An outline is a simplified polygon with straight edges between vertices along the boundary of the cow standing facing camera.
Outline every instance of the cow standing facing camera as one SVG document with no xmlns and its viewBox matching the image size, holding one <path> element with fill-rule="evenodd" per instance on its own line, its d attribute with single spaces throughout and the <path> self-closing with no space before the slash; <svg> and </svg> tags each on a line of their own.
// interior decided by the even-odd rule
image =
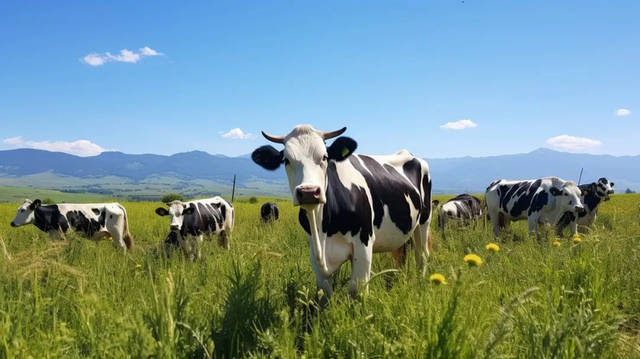
<svg viewBox="0 0 640 359">
<path fill-rule="evenodd" d="M 252 154 L 253 161 L 267 170 L 275 170 L 284 164 L 294 206 L 300 206 L 299 223 L 308 235 L 311 260 L 318 285 L 328 297 L 333 293 L 332 276 L 345 261 L 352 261 L 352 274 L 349 283 L 349 293 L 355 297 L 369 280 L 373 253 L 394 251 L 399 262 L 404 263 L 405 243 L 413 236 L 417 266 L 423 274 L 430 249 L 431 193 L 431 181 L 428 164 L 423 160 L 415 157 L 405 150 L 386 156 L 374 156 L 354 154 L 357 144 L 353 139 L 339 136 L 346 131 L 346 127 L 336 131 L 319 131 L 308 125 L 298 125 L 286 136 L 263 135 L 267 140 L 285 146 L 282 151 L 270 146 L 259 147 Z M 334 142 L 329 147 L 324 142 L 334 138 Z"/>
<path fill-rule="evenodd" d="M 165 249 L 169 255 L 175 247 L 181 248 L 187 257 L 194 261 L 201 257 L 198 243 L 203 241 L 204 235 L 210 236 L 217 235 L 219 245 L 226 249 L 230 249 L 229 238 L 234 226 L 234 210 L 232 205 L 220 197 L 184 202 L 177 200 L 166 204 L 168 208 L 161 207 L 156 209 L 156 215 L 170 217 L 170 231 L 165 241 Z"/>
</svg>

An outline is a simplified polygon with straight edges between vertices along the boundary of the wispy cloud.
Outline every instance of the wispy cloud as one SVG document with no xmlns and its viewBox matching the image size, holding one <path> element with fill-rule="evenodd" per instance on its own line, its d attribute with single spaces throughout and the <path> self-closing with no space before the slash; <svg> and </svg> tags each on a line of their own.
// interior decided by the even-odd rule
<svg viewBox="0 0 640 359">
<path fill-rule="evenodd" d="M 550 138 L 546 142 L 546 144 L 552 147 L 571 151 L 574 150 L 581 150 L 593 148 L 601 146 L 602 143 L 598 140 L 586 138 L 567 135 L 562 135 Z"/>
<path fill-rule="evenodd" d="M 472 121 L 468 119 L 461 119 L 461 120 L 453 122 L 447 122 L 446 124 L 439 126 L 441 129 L 452 130 L 462 130 L 470 128 L 474 128 L 478 126 L 477 124 Z"/>
<path fill-rule="evenodd" d="M 24 140 L 21 135 L 16 137 L 4 139 L 2 142 L 7 145 L 17 148 L 28 148 L 44 150 L 56 152 L 62 152 L 80 156 L 94 156 L 106 151 L 104 148 L 87 140 L 78 140 L 73 142 L 59 141 L 32 141 Z"/>
<path fill-rule="evenodd" d="M 138 50 L 138 52 L 134 52 L 126 49 L 120 50 L 119 54 L 112 54 L 108 52 L 100 54 L 98 53 L 91 53 L 82 58 L 81 61 L 91 66 L 101 66 L 108 62 L 115 61 L 115 62 L 136 63 L 145 57 L 152 56 L 163 56 L 164 54 L 152 49 L 148 47 L 143 47 Z"/>
<path fill-rule="evenodd" d="M 622 108 L 623 109 L 619 109 L 616 111 L 616 115 L 620 117 L 629 116 L 631 114 L 630 110 Z"/>
<path fill-rule="evenodd" d="M 239 128 L 234 128 L 227 132 L 221 131 L 219 133 L 223 138 L 232 139 L 246 140 L 256 138 L 250 133 L 245 133 Z"/>
</svg>

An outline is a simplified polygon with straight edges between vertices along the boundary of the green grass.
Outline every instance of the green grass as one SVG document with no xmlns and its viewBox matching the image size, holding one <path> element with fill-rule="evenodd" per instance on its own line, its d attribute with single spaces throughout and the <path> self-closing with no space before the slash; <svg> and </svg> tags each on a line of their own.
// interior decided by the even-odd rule
<svg viewBox="0 0 640 359">
<path fill-rule="evenodd" d="M 21 203 L 25 199 L 37 199 L 51 198 L 57 203 L 65 201 L 68 202 L 101 202 L 105 200 L 106 196 L 94 194 L 82 193 L 64 193 L 59 191 L 36 188 L 28 188 L 5 186 L 0 186 L 0 202 L 17 202 Z"/>
<path fill-rule="evenodd" d="M 536 236 L 526 237 L 526 224 L 520 221 L 499 242 L 501 251 L 489 254 L 483 247 L 493 240 L 488 228 L 450 228 L 447 242 L 436 231 L 434 252 L 429 259 L 429 274 L 442 273 L 448 284 L 434 285 L 418 275 L 412 255 L 404 269 L 380 274 L 372 279 L 369 293 L 357 301 L 349 298 L 346 290 L 351 267 L 347 264 L 335 275 L 335 293 L 328 307 L 322 310 L 316 303 L 318 296 L 304 232 L 297 223 L 297 212 L 288 201 L 280 201 L 281 220 L 268 226 L 259 223 L 259 204 L 236 201 L 236 227 L 229 252 L 220 249 L 213 240 L 202 245 L 202 260 L 194 264 L 176 255 L 166 261 L 158 252 L 167 228 L 166 218 L 156 216 L 154 210 L 160 203 L 125 203 L 136 246 L 127 256 L 113 249 L 109 241 L 93 242 L 73 236 L 66 242 L 53 243 L 34 227 L 9 228 L 18 205 L 0 204 L 0 357 L 117 357 L 229 357 L 386 358 L 611 358 L 636 358 L 640 356 L 640 195 L 617 195 L 601 207 L 596 227 L 584 234 L 580 245 L 564 239 L 560 248 L 552 246 L 552 230 L 541 230 Z M 377 274 L 395 267 L 389 254 L 376 255 L 372 270 Z M 480 254 L 485 264 L 469 268 L 461 258 L 468 253 Z"/>
</svg>

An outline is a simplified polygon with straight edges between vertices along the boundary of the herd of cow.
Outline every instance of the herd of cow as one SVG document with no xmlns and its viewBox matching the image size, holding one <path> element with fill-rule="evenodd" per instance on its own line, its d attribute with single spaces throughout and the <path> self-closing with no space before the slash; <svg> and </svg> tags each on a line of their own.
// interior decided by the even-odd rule
<svg viewBox="0 0 640 359">
<path fill-rule="evenodd" d="M 438 227 L 444 234 L 447 221 L 454 221 L 461 224 L 475 224 L 485 214 L 491 221 L 496 238 L 511 221 L 528 220 L 530 234 L 540 224 L 553 224 L 560 236 L 567 225 L 575 235 L 578 225 L 589 226 L 595 221 L 599 205 L 613 193 L 614 183 L 602 177 L 598 182 L 580 186 L 573 182 L 554 177 L 522 181 L 496 180 L 486 188 L 484 204 L 474 196 L 462 194 L 442 204 L 431 198 L 432 181 L 427 162 L 403 150 L 389 156 L 374 156 L 354 154 L 357 144 L 352 138 L 341 136 L 347 128 L 329 132 L 319 131 L 308 125 L 298 125 L 286 136 L 275 136 L 261 132 L 267 140 L 285 146 L 282 151 L 270 146 L 262 146 L 253 152 L 252 161 L 268 170 L 275 170 L 284 164 L 294 206 L 300 207 L 298 220 L 307 235 L 310 246 L 310 259 L 319 286 L 329 298 L 333 292 L 332 276 L 348 259 L 352 263 L 352 272 L 348 292 L 354 297 L 370 277 L 373 252 L 392 252 L 396 262 L 403 266 L 410 238 L 415 252 L 417 266 L 423 274 L 426 269 L 426 261 L 432 249 L 430 225 L 434 208 L 438 213 Z M 33 224 L 54 239 L 63 238 L 69 227 L 95 240 L 111 236 L 115 246 L 125 249 L 133 247 L 133 238 L 130 234 L 126 210 L 119 203 L 43 205 L 40 200 L 26 200 L 19 208 L 11 227 Z M 230 203 L 219 197 L 186 202 L 174 201 L 156 209 L 158 216 L 170 216 L 170 230 L 164 245 L 169 254 L 173 248 L 180 248 L 192 261 L 200 257 L 199 244 L 205 235 L 218 237 L 218 244 L 229 249 L 229 238 L 234 227 L 235 211 Z M 264 222 L 279 219 L 278 205 L 268 202 L 261 207 L 260 216 Z M 336 138 L 329 147 L 324 142 Z"/>
</svg>

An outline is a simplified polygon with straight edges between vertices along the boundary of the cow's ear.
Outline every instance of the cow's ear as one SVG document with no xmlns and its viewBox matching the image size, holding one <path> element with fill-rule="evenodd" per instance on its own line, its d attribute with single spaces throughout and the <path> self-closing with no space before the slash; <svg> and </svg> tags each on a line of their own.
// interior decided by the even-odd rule
<svg viewBox="0 0 640 359">
<path fill-rule="evenodd" d="M 336 139 L 329 147 L 327 151 L 329 159 L 337 161 L 343 161 L 353 153 L 354 153 L 357 147 L 357 142 L 349 137 L 344 136 Z"/>
<path fill-rule="evenodd" d="M 614 187 L 614 182 L 610 182 L 611 187 Z"/>
<path fill-rule="evenodd" d="M 164 208 L 160 207 L 155 210 L 155 213 L 160 216 L 165 216 L 169 214 L 169 212 Z"/>
<path fill-rule="evenodd" d="M 183 215 L 190 215 L 194 213 L 195 211 L 195 207 L 189 207 L 185 209 L 184 208 Z"/>
<path fill-rule="evenodd" d="M 278 169 L 284 160 L 284 156 L 282 151 L 277 151 L 274 147 L 269 145 L 265 145 L 257 149 L 252 153 L 251 157 L 254 162 L 264 168 L 268 170 L 274 170 Z"/>
<path fill-rule="evenodd" d="M 31 203 L 30 208 L 32 210 L 34 210 L 40 207 L 41 205 L 41 201 L 40 199 L 36 199 Z"/>
<path fill-rule="evenodd" d="M 433 200 L 432 203 L 433 206 L 436 207 L 438 206 L 440 202 L 438 201 L 440 200 Z"/>
<path fill-rule="evenodd" d="M 562 191 L 555 187 L 551 187 L 550 192 L 553 196 L 558 196 L 562 195 Z"/>
</svg>

